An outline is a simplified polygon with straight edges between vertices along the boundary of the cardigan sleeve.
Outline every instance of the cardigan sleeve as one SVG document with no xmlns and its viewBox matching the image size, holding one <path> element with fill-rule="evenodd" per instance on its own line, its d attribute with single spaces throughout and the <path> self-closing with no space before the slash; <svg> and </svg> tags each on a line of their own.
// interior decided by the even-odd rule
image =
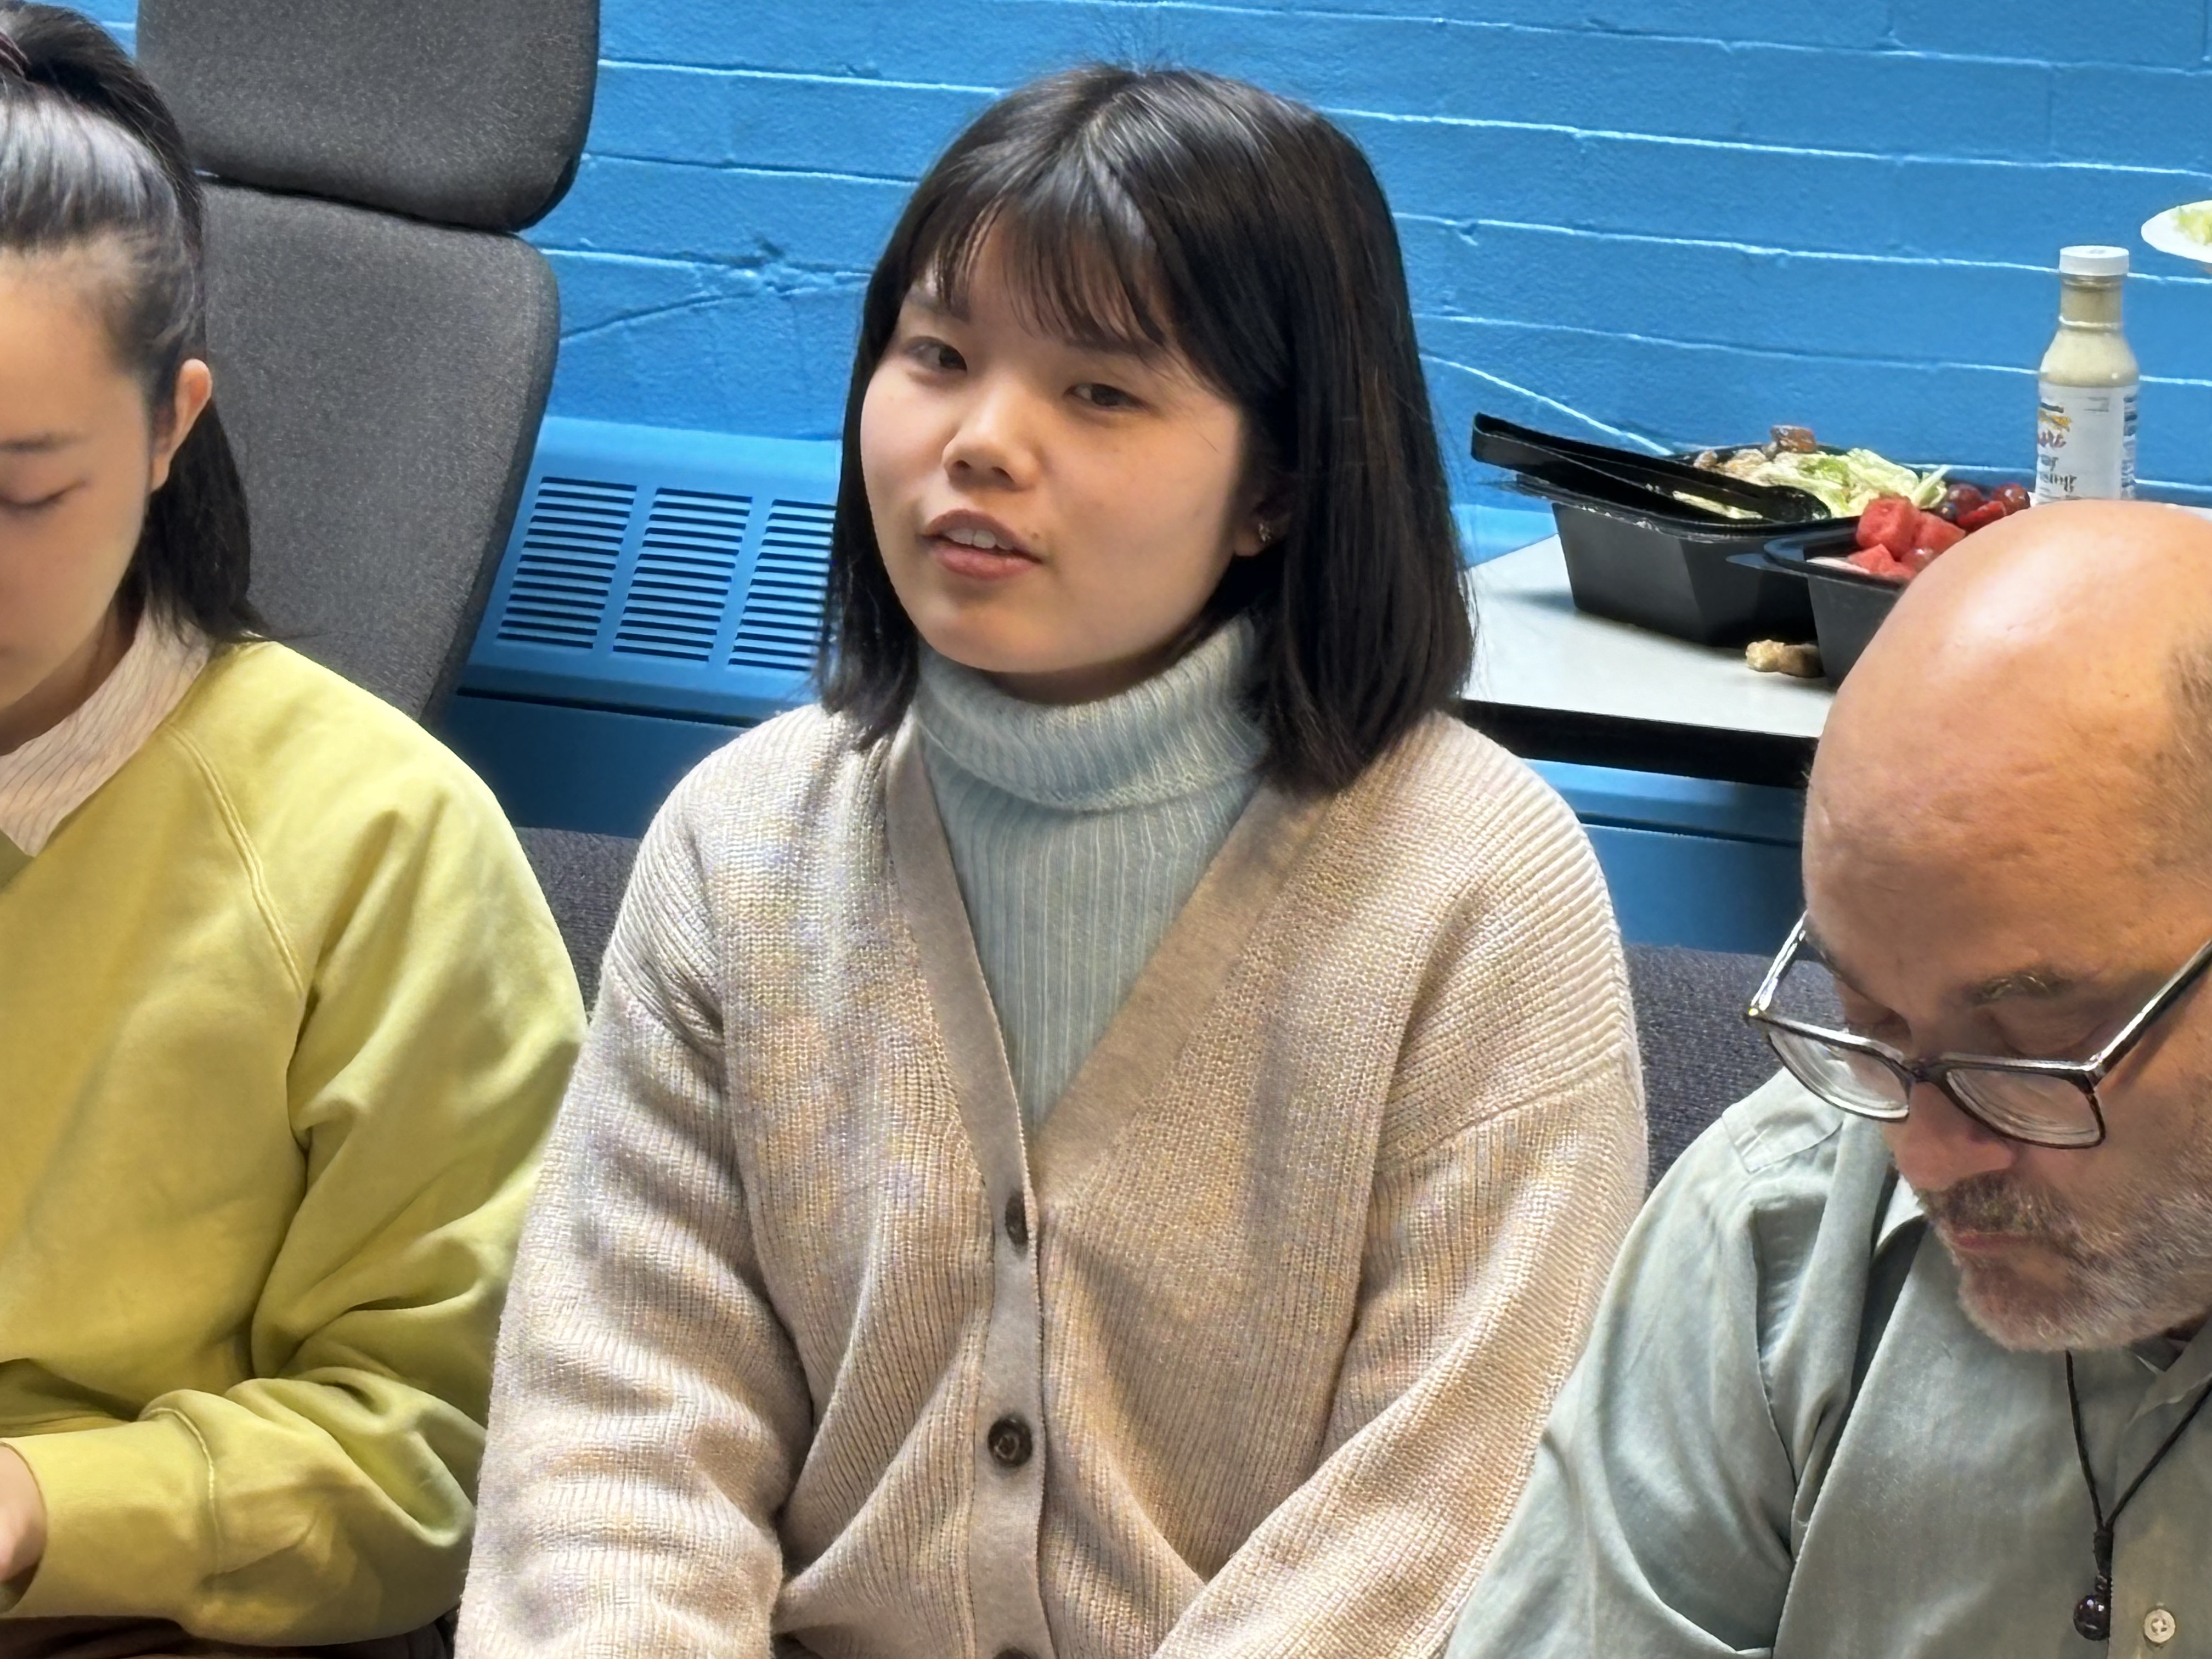
<svg viewBox="0 0 2212 1659">
<path fill-rule="evenodd" d="M 595 1022 L 554 1137 L 502 1331 L 483 1487 L 483 1520 L 464 1602 L 459 1651 L 472 1659 L 625 1653 L 765 1659 L 784 1565 L 775 1525 L 811 1431 L 811 1400 L 795 1351 L 771 1308 L 752 1242 L 744 1193 L 726 1124 L 724 1073 L 704 887 L 677 814 L 665 812 L 645 842 L 611 950 Z"/>
<path fill-rule="evenodd" d="M 1509 898 L 1471 896 L 1444 935 L 1408 1027 L 1370 1195 L 1358 1310 L 1339 1382 L 1323 1462 L 1244 1542 L 1191 1605 L 1160 1650 L 1160 1659 L 1352 1653 L 1395 1659 L 1437 1655 L 1527 1477 L 1552 1401 L 1574 1363 L 1613 1256 L 1644 1194 L 1645 1158 L 1640 1076 L 1618 937 L 1588 843 L 1560 810 L 1550 824 L 1524 825 L 1544 854 Z"/>
<path fill-rule="evenodd" d="M 303 1167 L 304 1186 L 236 1340 L 250 1358 L 249 1379 L 223 1389 L 176 1387 L 151 1398 L 132 1420 L 10 1441 L 32 1469 L 48 1509 L 48 1547 L 12 1614 L 158 1618 L 224 1643 L 332 1642 L 419 1628 L 453 1607 L 466 1557 L 495 1327 L 541 1147 L 580 1039 L 583 1015 L 563 947 L 520 849 L 488 793 L 473 788 L 396 800 L 350 845 L 342 896 L 309 926 L 285 909 L 299 858 L 265 850 L 276 872 L 258 885 L 274 949 L 294 965 L 306 1011 L 286 1062 L 274 1062 Z M 238 1015 L 239 1042 L 251 1043 L 253 1020 Z"/>
<path fill-rule="evenodd" d="M 1450 1652 L 1459 1659 L 1571 1659 L 1607 1653 L 1680 1659 L 1729 1659 L 1771 1652 L 1791 1572 L 1791 1522 L 1798 1481 L 1768 1393 L 1761 1316 L 1796 1286 L 1763 1281 L 1747 1184 L 1731 1144 L 1710 1136 L 1678 1163 L 1633 1229 L 1584 1357 L 1559 1401 L 1524 1498 L 1460 1620 Z"/>
</svg>

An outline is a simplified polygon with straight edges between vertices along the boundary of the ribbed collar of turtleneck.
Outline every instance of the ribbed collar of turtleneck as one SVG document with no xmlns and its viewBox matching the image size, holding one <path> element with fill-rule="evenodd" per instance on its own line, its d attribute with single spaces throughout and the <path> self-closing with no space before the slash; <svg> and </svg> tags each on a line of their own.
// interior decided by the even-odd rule
<svg viewBox="0 0 2212 1659">
<path fill-rule="evenodd" d="M 1265 750 L 1265 738 L 1242 703 L 1255 649 L 1252 629 L 1240 618 L 1223 626 L 1174 665 L 1117 696 L 1078 705 L 1042 705 L 1012 696 L 983 676 L 924 647 L 914 712 L 930 747 L 973 776 L 1030 804 L 1067 811 L 1102 811 L 1158 803 L 1203 793 L 1253 771 Z"/>
</svg>

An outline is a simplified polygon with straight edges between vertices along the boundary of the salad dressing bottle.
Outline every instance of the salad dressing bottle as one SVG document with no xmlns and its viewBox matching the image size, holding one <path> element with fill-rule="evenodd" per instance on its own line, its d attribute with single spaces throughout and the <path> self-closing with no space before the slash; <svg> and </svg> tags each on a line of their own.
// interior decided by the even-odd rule
<svg viewBox="0 0 2212 1659">
<path fill-rule="evenodd" d="M 2120 247 L 2085 246 L 2063 248 L 2060 255 L 2061 292 L 2059 327 L 2039 368 L 2035 503 L 2076 498 L 2118 499 L 2135 495 L 2139 369 L 2121 329 L 2122 292 L 2129 266 L 2129 252 Z"/>
</svg>

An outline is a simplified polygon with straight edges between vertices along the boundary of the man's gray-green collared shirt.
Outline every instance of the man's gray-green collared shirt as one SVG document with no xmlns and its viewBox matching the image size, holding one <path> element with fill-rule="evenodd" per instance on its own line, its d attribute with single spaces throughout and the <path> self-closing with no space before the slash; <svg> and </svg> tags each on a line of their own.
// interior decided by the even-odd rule
<svg viewBox="0 0 2212 1659">
<path fill-rule="evenodd" d="M 2075 1634 L 2072 1611 L 2094 1580 L 2092 1509 L 2075 1449 L 2061 1356 L 2006 1352 L 1971 1325 L 1960 1305 L 1954 1267 L 1893 1170 L 1880 1133 L 1778 1078 L 1724 1115 L 1663 1181 L 1626 1242 L 1584 1356 L 1555 1407 L 1526 1494 L 1463 1613 L 1449 1659 L 1688 1659 L 1688 1656 L 1773 1655 L 1775 1659 L 2212 1656 L 2212 1407 L 2200 1414 L 2126 1510 L 2117 1528 L 2110 1647 Z M 2189 1342 L 2075 1355 L 2091 1463 L 2108 1510 L 2212 1379 L 2212 1326 Z"/>
</svg>

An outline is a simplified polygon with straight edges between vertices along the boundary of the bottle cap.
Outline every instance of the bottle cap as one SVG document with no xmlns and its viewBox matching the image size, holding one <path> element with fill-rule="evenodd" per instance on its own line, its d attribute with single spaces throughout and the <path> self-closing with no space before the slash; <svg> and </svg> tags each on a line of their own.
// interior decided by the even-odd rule
<svg viewBox="0 0 2212 1659">
<path fill-rule="evenodd" d="M 2124 247 L 2106 246 L 2077 246 L 2062 248 L 2059 258 L 2059 270 L 2062 275 L 2095 276 L 2118 276 L 2128 274 L 2130 260 L 2129 251 Z"/>
</svg>

